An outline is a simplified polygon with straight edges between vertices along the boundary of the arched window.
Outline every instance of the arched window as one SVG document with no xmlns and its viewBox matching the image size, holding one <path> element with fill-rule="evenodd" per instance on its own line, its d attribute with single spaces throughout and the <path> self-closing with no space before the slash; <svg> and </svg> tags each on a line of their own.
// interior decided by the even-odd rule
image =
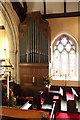
<svg viewBox="0 0 80 120">
<path fill-rule="evenodd" d="M 55 79 L 59 80 L 59 79 L 63 80 L 67 79 L 65 80 L 77 80 L 77 53 L 76 51 L 77 47 L 75 42 L 73 41 L 75 40 L 70 39 L 67 35 L 63 35 L 53 43 L 53 79 Z"/>
</svg>

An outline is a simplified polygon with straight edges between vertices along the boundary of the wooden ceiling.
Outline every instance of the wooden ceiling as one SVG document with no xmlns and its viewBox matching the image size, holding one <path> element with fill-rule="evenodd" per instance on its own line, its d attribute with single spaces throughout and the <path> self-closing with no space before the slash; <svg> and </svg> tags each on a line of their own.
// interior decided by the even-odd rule
<svg viewBox="0 0 80 120">
<path fill-rule="evenodd" d="M 23 22 L 26 16 L 27 9 L 27 5 L 26 2 L 23 2 L 23 8 L 20 2 L 11 2 L 12 5 L 14 10 L 15 10 L 21 22 Z"/>
<path fill-rule="evenodd" d="M 78 7 L 80 6 L 76 3 L 72 4 L 74 3 L 66 3 L 66 0 L 64 0 L 64 2 L 59 4 L 62 5 L 60 7 L 62 6 L 63 11 L 60 13 L 60 12 L 51 13 L 47 11 L 50 10 L 51 5 L 52 4 L 53 4 L 52 8 L 51 9 L 54 9 L 55 12 L 55 4 L 56 6 L 56 10 L 57 8 L 59 12 L 59 5 L 58 6 L 59 3 L 54 4 L 56 3 L 48 3 L 47 4 L 46 0 L 43 0 L 42 4 L 41 2 L 36 3 L 38 2 L 29 2 L 31 3 L 27 2 L 20 2 L 20 0 L 19 1 L 17 0 L 17 2 L 11 2 L 12 5 L 14 10 L 15 10 L 20 20 L 20 23 L 21 21 L 22 23 L 27 15 L 28 11 L 30 12 L 33 11 L 31 12 L 36 11 L 40 11 L 41 8 L 43 11 L 41 14 L 42 14 L 42 15 L 45 19 L 52 18 L 56 18 L 60 17 L 58 18 L 63 17 L 73 17 L 80 16 L 80 11 Z M 68 11 L 67 13 L 68 9 L 68 5 L 70 10 L 71 5 L 73 9 L 73 11 L 69 12 Z M 77 7 L 75 7 L 76 4 Z M 23 7 L 22 5 L 23 3 Z M 49 5 L 49 9 L 48 7 Z"/>
</svg>

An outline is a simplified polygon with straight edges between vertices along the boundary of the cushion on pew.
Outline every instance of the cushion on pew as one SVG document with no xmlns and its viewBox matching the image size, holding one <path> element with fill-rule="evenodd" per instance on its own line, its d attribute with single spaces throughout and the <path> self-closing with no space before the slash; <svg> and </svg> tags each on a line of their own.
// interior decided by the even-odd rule
<svg viewBox="0 0 80 120">
<path fill-rule="evenodd" d="M 66 97 L 67 101 L 70 100 L 74 100 L 74 95 L 69 93 L 70 92 L 66 92 Z"/>
<path fill-rule="evenodd" d="M 58 95 L 54 95 L 53 98 L 53 100 L 58 100 L 59 98 L 59 96 Z"/>
</svg>

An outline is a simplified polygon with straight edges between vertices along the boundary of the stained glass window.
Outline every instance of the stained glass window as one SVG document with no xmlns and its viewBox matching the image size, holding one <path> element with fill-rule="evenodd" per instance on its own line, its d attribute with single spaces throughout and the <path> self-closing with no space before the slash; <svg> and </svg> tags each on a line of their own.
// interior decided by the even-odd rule
<svg viewBox="0 0 80 120">
<path fill-rule="evenodd" d="M 64 75 L 68 73 L 68 55 L 66 51 L 67 50 L 64 50 L 61 55 L 61 75 Z"/>
<path fill-rule="evenodd" d="M 60 54 L 58 50 L 57 49 L 54 53 L 54 71 L 55 75 L 59 75 L 60 74 L 59 71 L 60 73 L 59 68 L 60 70 L 60 64 L 59 66 L 60 62 L 59 64 L 60 58 Z"/>
<path fill-rule="evenodd" d="M 66 79 L 64 78 L 68 79 L 72 79 L 72 80 L 76 78 L 77 76 L 76 69 L 77 71 L 77 66 L 76 51 L 76 47 L 74 43 L 68 36 L 64 35 L 60 37 L 55 44 L 53 48 L 53 75 L 56 80 L 56 78 L 61 79 Z"/>
</svg>

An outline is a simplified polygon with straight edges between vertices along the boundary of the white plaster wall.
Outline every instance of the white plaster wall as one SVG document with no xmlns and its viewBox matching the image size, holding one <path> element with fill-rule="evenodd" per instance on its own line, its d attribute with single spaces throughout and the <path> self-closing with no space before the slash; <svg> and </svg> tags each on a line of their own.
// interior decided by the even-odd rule
<svg viewBox="0 0 80 120">
<path fill-rule="evenodd" d="M 49 14 L 62 13 L 64 13 L 64 0 L 61 0 L 60 2 L 56 0 L 46 0 L 46 13 Z M 42 2 L 38 1 L 39 2 L 35 1 L 34 2 L 30 1 L 32 2 L 27 1 L 27 12 L 29 12 L 40 11 L 42 15 L 43 13 L 44 15 L 44 5 L 42 0 Z M 78 6 L 78 1 L 76 2 L 72 1 L 71 3 L 71 1 L 67 1 L 66 6 L 66 11 L 69 12 L 78 12 L 79 11 Z"/>
<path fill-rule="evenodd" d="M 47 14 L 59 13 L 63 13 L 64 11 L 64 2 L 47 2 L 46 5 L 46 10 Z"/>
<path fill-rule="evenodd" d="M 77 12 L 78 10 L 78 2 L 67 2 L 66 5 L 67 12 Z"/>
<path fill-rule="evenodd" d="M 27 13 L 36 11 L 40 11 L 42 15 L 44 12 L 44 6 L 43 2 L 27 2 Z"/>
</svg>

